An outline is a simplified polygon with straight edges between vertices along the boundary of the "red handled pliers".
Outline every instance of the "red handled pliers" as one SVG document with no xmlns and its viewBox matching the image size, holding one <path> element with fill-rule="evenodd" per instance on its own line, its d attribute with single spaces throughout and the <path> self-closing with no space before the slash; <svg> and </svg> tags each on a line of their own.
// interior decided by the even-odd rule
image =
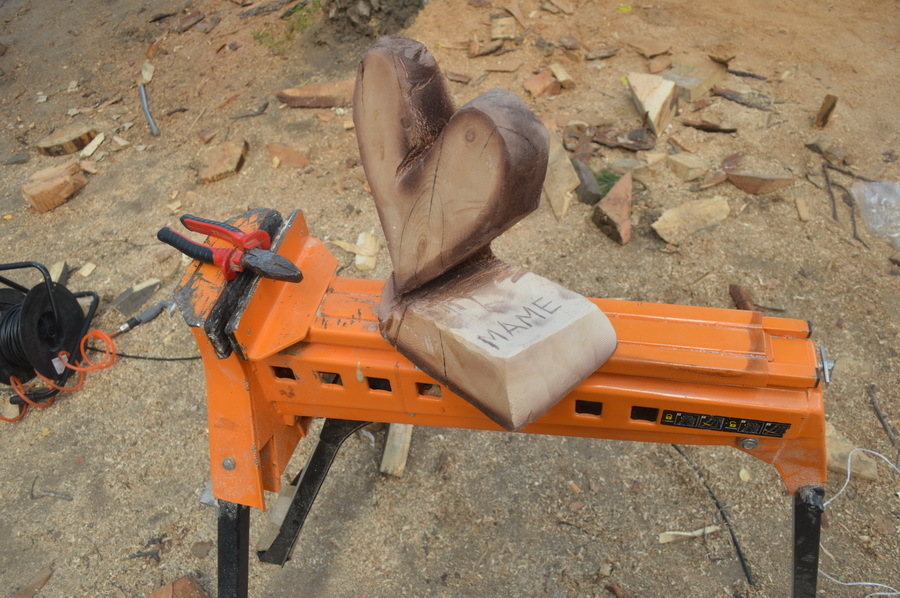
<svg viewBox="0 0 900 598">
<path fill-rule="evenodd" d="M 217 248 L 195 242 L 168 227 L 161 228 L 157 234 L 159 240 L 172 246 L 195 260 L 219 266 L 226 280 L 232 280 L 240 271 L 249 270 L 263 277 L 290 282 L 298 282 L 302 280 L 302 274 L 298 268 L 287 259 L 268 250 L 272 241 L 267 231 L 259 230 L 244 232 L 231 225 L 190 215 L 183 215 L 180 219 L 186 229 L 231 242 L 236 248 Z"/>
</svg>

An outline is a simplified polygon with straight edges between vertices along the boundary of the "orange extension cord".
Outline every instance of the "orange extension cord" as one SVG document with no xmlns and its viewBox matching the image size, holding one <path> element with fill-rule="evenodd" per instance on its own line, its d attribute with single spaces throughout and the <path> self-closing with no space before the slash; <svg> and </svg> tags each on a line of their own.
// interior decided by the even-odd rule
<svg viewBox="0 0 900 598">
<path fill-rule="evenodd" d="M 70 353 L 63 351 L 59 353 L 59 358 L 66 368 L 78 373 L 78 383 L 73 386 L 60 386 L 51 380 L 38 373 L 36 374 L 49 388 L 63 392 L 70 392 L 78 390 L 83 386 L 85 379 L 85 373 L 110 368 L 116 362 L 116 346 L 111 336 L 95 328 L 82 338 L 80 345 L 81 360 L 70 364 L 68 360 Z M 0 414 L 0 421 L 15 422 L 22 420 L 27 412 L 29 406 L 41 409 L 49 407 L 55 402 L 56 395 L 41 403 L 29 399 L 23 383 L 13 375 L 10 379 L 10 384 L 14 391 L 25 403 L 20 408 L 19 414 L 14 418 L 8 418 Z M 104 344 L 104 353 L 101 359 L 96 362 L 87 357 L 87 348 L 86 344 L 89 339 L 96 339 Z M 81 362 L 88 365 L 82 367 Z"/>
</svg>

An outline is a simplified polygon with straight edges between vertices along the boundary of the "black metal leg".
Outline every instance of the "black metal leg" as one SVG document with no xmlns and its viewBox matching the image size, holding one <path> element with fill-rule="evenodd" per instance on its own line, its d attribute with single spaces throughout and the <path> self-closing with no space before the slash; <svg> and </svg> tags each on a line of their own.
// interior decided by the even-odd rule
<svg viewBox="0 0 900 598">
<path fill-rule="evenodd" d="M 264 562 L 282 566 L 289 558 L 300 531 L 339 449 L 346 438 L 369 423 L 349 420 L 326 419 L 316 446 L 295 483 L 297 489 L 277 536 L 268 549 L 258 553 L 259 559 Z"/>
<path fill-rule="evenodd" d="M 810 485 L 799 488 L 793 499 L 793 518 L 794 522 L 793 537 L 794 550 L 793 565 L 793 598 L 815 598 L 816 594 L 822 513 L 824 512 L 824 489 L 814 485 Z"/>
<path fill-rule="evenodd" d="M 250 513 L 248 506 L 219 500 L 217 509 L 218 527 L 218 598 L 248 598 L 249 533 Z"/>
</svg>

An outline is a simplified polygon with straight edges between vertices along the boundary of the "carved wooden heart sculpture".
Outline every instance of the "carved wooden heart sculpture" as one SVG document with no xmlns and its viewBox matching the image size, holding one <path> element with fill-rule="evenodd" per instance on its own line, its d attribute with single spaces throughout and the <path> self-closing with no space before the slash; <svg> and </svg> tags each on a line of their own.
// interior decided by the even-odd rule
<svg viewBox="0 0 900 598">
<path fill-rule="evenodd" d="M 354 96 L 354 118 L 362 161 L 384 230 L 394 270 L 384 289 L 378 313 L 381 332 L 405 357 L 508 430 L 518 430 L 547 412 L 610 356 L 616 345 L 615 333 L 607 317 L 590 301 L 530 272 L 506 264 L 491 254 L 490 242 L 538 206 L 547 167 L 550 134 L 519 98 L 506 91 L 491 90 L 456 110 L 435 60 L 421 44 L 404 38 L 386 38 L 373 45 L 360 64 Z"/>
<path fill-rule="evenodd" d="M 504 90 L 491 90 L 456 110 L 447 85 L 433 56 L 419 42 L 397 37 L 382 39 L 370 48 L 359 67 L 353 103 L 354 119 L 363 166 L 377 206 L 394 269 L 394 288 L 400 295 L 427 282 L 476 253 L 538 206 L 548 158 L 548 131 L 518 97 Z"/>
</svg>

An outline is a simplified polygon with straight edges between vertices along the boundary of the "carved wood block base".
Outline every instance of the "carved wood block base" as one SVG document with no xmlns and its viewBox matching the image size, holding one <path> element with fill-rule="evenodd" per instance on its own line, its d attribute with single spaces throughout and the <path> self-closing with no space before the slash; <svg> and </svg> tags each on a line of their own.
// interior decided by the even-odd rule
<svg viewBox="0 0 900 598">
<path fill-rule="evenodd" d="M 401 296 L 395 295 L 393 278 L 386 285 L 379 314 L 383 335 L 420 368 L 474 405 L 507 430 L 518 430 L 541 416 L 609 358 L 616 346 L 615 332 L 606 316 L 589 300 L 546 279 L 490 256 L 484 256 L 464 264 L 427 285 Z"/>
</svg>

